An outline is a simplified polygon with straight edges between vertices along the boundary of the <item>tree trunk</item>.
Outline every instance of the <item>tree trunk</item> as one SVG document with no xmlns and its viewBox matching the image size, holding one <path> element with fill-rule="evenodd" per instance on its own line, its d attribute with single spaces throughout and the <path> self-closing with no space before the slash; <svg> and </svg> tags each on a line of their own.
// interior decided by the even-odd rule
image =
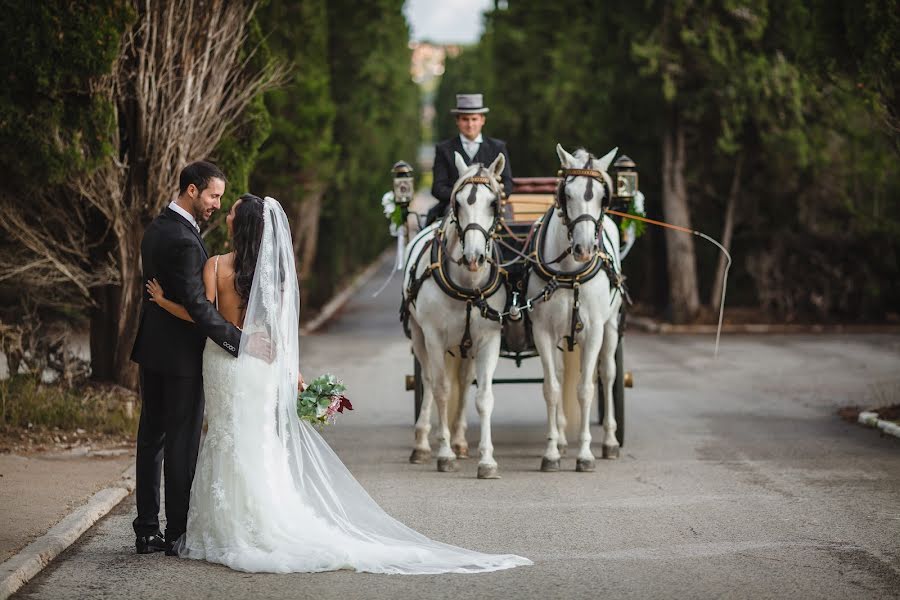
<svg viewBox="0 0 900 600">
<path fill-rule="evenodd" d="M 737 158 L 727 201 L 721 244 L 729 253 L 732 240 L 737 202 L 740 192 L 740 182 L 744 157 L 741 153 Z M 714 279 L 710 293 L 709 305 L 714 309 L 720 305 L 722 291 L 724 284 L 725 271 L 727 260 L 724 254 L 720 253 Z"/>
<path fill-rule="evenodd" d="M 95 304 L 91 311 L 90 343 L 92 378 L 101 381 L 111 381 L 130 389 L 138 389 L 138 366 L 129 360 L 140 320 L 140 304 L 142 300 L 142 284 L 139 259 L 142 227 L 132 227 L 128 234 L 119 238 L 119 254 L 118 265 L 120 284 L 103 286 L 94 290 L 92 297 Z"/>
<path fill-rule="evenodd" d="M 293 217 L 293 240 L 295 255 L 297 257 L 298 279 L 300 286 L 301 306 L 305 305 L 308 293 L 305 284 L 311 276 L 316 255 L 322 199 L 326 190 L 327 185 L 316 177 L 306 174 L 304 186 L 303 200 L 295 205 Z"/>
<path fill-rule="evenodd" d="M 700 308 L 695 252 L 693 236 L 667 228 L 666 233 L 667 261 L 669 285 L 669 299 L 672 310 L 672 320 L 677 323 L 688 322 L 695 318 Z M 663 141 L 663 171 L 662 175 L 663 191 L 662 195 L 664 216 L 667 222 L 691 229 L 691 224 L 686 185 L 684 177 L 685 159 L 685 133 L 677 111 L 673 111 Z"/>
</svg>

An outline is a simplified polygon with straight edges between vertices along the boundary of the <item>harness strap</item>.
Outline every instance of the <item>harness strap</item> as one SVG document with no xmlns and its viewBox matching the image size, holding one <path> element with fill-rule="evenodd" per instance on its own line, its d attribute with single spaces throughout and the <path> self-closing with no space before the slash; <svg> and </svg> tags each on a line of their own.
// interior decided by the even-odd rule
<svg viewBox="0 0 900 600">
<path fill-rule="evenodd" d="M 574 294 L 572 310 L 570 335 L 564 337 L 569 352 L 573 351 L 576 344 L 576 334 L 581 332 L 583 330 L 584 326 L 580 316 L 580 303 L 579 299 L 580 289 L 580 284 L 576 282 L 573 288 L 573 294 Z"/>
<path fill-rule="evenodd" d="M 470 330 L 472 302 L 470 299 L 466 304 L 466 321 L 465 328 L 460 345 L 460 350 L 461 358 L 466 359 L 473 343 Z"/>
</svg>

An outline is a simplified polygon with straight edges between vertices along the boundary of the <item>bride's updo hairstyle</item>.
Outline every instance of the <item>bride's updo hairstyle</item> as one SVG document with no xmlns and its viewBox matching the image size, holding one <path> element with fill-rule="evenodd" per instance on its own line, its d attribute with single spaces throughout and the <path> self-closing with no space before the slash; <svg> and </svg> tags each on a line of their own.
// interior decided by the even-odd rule
<svg viewBox="0 0 900 600">
<path fill-rule="evenodd" d="M 263 234 L 264 218 L 264 201 L 255 195 L 247 193 L 240 196 L 235 212 L 233 223 L 233 245 L 235 253 L 234 264 L 234 281 L 235 289 L 242 300 L 241 307 L 245 308 L 249 300 L 259 250 Z"/>
</svg>

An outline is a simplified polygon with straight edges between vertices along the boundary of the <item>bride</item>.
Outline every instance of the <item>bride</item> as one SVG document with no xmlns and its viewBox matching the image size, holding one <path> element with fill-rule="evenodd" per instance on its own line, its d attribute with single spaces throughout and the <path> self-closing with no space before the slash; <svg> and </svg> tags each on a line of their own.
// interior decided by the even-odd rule
<svg viewBox="0 0 900 600">
<path fill-rule="evenodd" d="M 207 295 L 222 315 L 244 331 L 237 360 L 213 343 L 207 343 L 202 361 L 208 431 L 200 453 L 191 491 L 186 533 L 175 544 L 179 556 L 220 563 L 237 570 L 252 572 L 313 572 L 344 569 L 377 573 L 407 574 L 468 573 L 492 571 L 533 563 L 520 556 L 484 554 L 433 541 L 393 519 L 375 503 L 313 427 L 299 419 L 296 412 L 297 385 L 299 380 L 299 291 L 287 217 L 277 200 L 245 194 L 234 204 L 226 220 L 235 252 L 210 258 L 203 273 Z M 184 308 L 168 300 L 156 280 L 147 284 L 154 301 L 175 316 L 190 320 Z M 252 334 L 263 334 L 270 343 L 269 361 L 252 356 L 245 346 Z"/>
</svg>

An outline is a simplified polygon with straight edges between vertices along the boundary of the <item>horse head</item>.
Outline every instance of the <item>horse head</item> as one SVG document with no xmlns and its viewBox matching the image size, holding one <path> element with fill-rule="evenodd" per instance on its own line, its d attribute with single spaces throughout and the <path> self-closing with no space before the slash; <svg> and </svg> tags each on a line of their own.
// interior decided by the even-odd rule
<svg viewBox="0 0 900 600">
<path fill-rule="evenodd" d="M 505 158 L 501 153 L 488 168 L 476 163 L 468 167 L 459 153 L 455 153 L 456 166 L 460 176 L 454 186 L 451 196 L 451 212 L 461 246 L 463 262 L 471 272 L 478 271 L 485 263 L 491 250 L 491 240 L 500 218 L 501 187 L 499 179 L 505 165 Z"/>
<path fill-rule="evenodd" d="M 578 149 L 573 156 L 557 144 L 556 149 L 561 163 L 559 188 L 557 194 L 557 205 L 567 229 L 571 244 L 572 256 L 581 263 L 589 261 L 601 247 L 602 216 L 611 199 L 612 180 L 607 171 L 617 151 L 617 147 L 604 156 L 598 159 L 583 149 Z"/>
</svg>

